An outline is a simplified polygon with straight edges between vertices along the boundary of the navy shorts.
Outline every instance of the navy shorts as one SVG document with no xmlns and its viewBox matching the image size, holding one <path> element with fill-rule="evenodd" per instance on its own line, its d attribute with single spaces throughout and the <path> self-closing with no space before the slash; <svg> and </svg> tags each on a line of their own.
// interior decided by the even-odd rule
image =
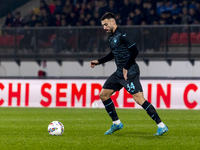
<svg viewBox="0 0 200 150">
<path fill-rule="evenodd" d="M 119 78 L 116 74 L 116 72 L 114 72 L 106 81 L 103 86 L 103 89 L 111 89 L 115 91 L 119 91 L 123 86 L 131 95 L 134 94 L 135 94 L 139 92 L 143 92 L 143 90 L 141 84 L 139 80 L 139 73 L 138 73 L 133 76 L 129 77 L 127 81 L 123 78 Z"/>
</svg>

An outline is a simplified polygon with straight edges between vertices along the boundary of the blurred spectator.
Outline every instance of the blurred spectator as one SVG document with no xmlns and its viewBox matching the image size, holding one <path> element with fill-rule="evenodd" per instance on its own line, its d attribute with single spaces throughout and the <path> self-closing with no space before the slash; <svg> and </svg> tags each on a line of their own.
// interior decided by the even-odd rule
<svg viewBox="0 0 200 150">
<path fill-rule="evenodd" d="M 133 20 L 134 16 L 135 18 L 135 13 L 132 11 L 131 11 L 128 16 L 127 19 L 128 20 Z"/>
<path fill-rule="evenodd" d="M 63 10 L 63 8 L 62 1 L 60 0 L 56 0 L 56 7 L 54 13 L 55 14 L 60 13 L 61 14 Z"/>
<path fill-rule="evenodd" d="M 59 28 L 57 31 L 57 39 L 55 38 L 51 41 L 55 52 L 58 53 L 59 53 L 64 50 L 67 46 L 67 43 L 69 39 L 69 33 L 68 29 Z M 61 27 L 66 27 L 67 25 L 67 24 L 66 20 L 61 20 Z"/>
<path fill-rule="evenodd" d="M 125 24 L 129 26 L 132 25 L 133 25 L 133 18 L 135 17 L 135 13 L 132 11 L 131 11 L 128 16 L 126 20 L 126 23 Z"/>
<path fill-rule="evenodd" d="M 151 3 L 147 1 L 148 2 L 144 2 L 143 4 L 143 8 L 141 9 L 144 11 L 142 11 L 145 16 L 145 17 L 150 15 L 150 11 L 153 10 L 155 10 L 154 6 L 151 4 L 153 3 Z"/>
<path fill-rule="evenodd" d="M 165 23 L 163 24 L 172 24 L 171 12 L 169 11 L 164 11 L 166 12 L 162 12 L 160 16 L 160 20 L 165 20 L 164 21 Z M 161 21 L 161 22 L 162 22 L 163 21 Z"/>
<path fill-rule="evenodd" d="M 142 12 L 143 8 L 142 0 L 135 0 L 135 3 L 133 5 L 133 9 L 136 9 L 137 8 L 141 10 Z"/>
<path fill-rule="evenodd" d="M 171 12 L 173 8 L 173 5 L 171 1 L 167 1 L 165 2 L 166 10 L 167 11 Z"/>
<path fill-rule="evenodd" d="M 140 9 L 138 8 L 136 8 L 135 11 L 135 15 L 133 19 L 133 24 L 136 25 L 141 25 L 143 19 L 143 15 Z"/>
<path fill-rule="evenodd" d="M 12 27 L 13 25 L 13 17 L 12 13 L 8 13 L 6 17 L 5 24 L 4 22 L 4 27 Z"/>
<path fill-rule="evenodd" d="M 87 6 L 87 12 L 85 13 L 90 13 L 93 17 L 94 15 L 94 8 L 91 3 L 88 3 Z"/>
<path fill-rule="evenodd" d="M 86 3 L 84 2 L 81 3 L 81 8 L 79 12 L 81 14 L 87 14 L 87 10 Z"/>
<path fill-rule="evenodd" d="M 67 15 L 64 11 L 61 15 L 61 20 L 65 20 L 69 19 L 70 15 L 70 14 Z"/>
<path fill-rule="evenodd" d="M 181 7 L 183 8 L 186 7 L 184 8 L 189 8 L 189 5 L 188 0 L 183 0 L 181 4 L 180 2 Z"/>
<path fill-rule="evenodd" d="M 117 24 L 124 25 L 125 24 L 122 19 L 121 16 L 120 12 L 119 14 L 118 12 L 115 16 L 116 22 Z"/>
<path fill-rule="evenodd" d="M 51 14 L 54 14 L 54 12 L 56 8 L 56 4 L 55 0 L 51 0 L 50 4 L 49 5 L 49 9 Z"/>
<path fill-rule="evenodd" d="M 13 21 L 13 27 L 22 27 L 23 25 L 23 17 L 21 17 L 21 14 L 18 10 L 15 14 L 15 17 Z"/>
<path fill-rule="evenodd" d="M 194 8 L 196 11 L 196 0 L 191 0 L 191 2 L 189 6 L 189 8 Z"/>
<path fill-rule="evenodd" d="M 130 0 L 125 0 L 122 2 L 124 2 L 120 9 L 121 16 L 122 20 L 122 22 L 126 22 L 128 16 L 130 12 L 134 10 L 132 4 L 128 1 Z"/>
<path fill-rule="evenodd" d="M 37 20 L 41 22 L 42 22 L 42 21 L 44 18 L 43 14 L 45 14 L 41 11 L 40 10 L 37 14 Z M 44 11 L 45 11 L 45 10 L 44 9 Z"/>
<path fill-rule="evenodd" d="M 152 24 L 153 25 L 159 25 L 159 24 L 158 20 L 154 20 Z"/>
<path fill-rule="evenodd" d="M 78 22 L 76 22 L 76 26 L 84 26 L 88 24 L 85 22 L 85 15 L 84 14 L 80 14 L 80 16 Z"/>
<path fill-rule="evenodd" d="M 24 16 L 23 20 L 24 24 L 27 24 L 31 22 L 33 14 L 34 16 L 35 14 L 35 13 L 33 9 L 32 8 L 26 16 Z"/>
<path fill-rule="evenodd" d="M 85 36 L 87 37 L 87 41 L 85 41 L 86 46 L 87 45 L 86 49 L 88 50 L 86 51 L 93 52 L 94 52 L 95 48 L 97 48 L 98 47 L 97 40 L 99 38 L 97 33 L 99 32 L 94 28 L 90 28 L 89 32 L 87 31 L 86 30 Z M 94 24 L 93 23 L 95 22 L 89 22 L 93 24 L 89 24 L 92 26 L 94 26 Z"/>
<path fill-rule="evenodd" d="M 77 21 L 78 21 L 78 18 L 74 12 L 71 12 L 69 18 L 67 20 L 68 24 L 72 26 L 75 26 Z"/>
<path fill-rule="evenodd" d="M 141 33 L 144 39 L 144 44 L 145 42 L 143 49 L 144 47 L 144 51 L 148 51 L 152 49 L 151 45 L 152 47 L 152 38 L 153 38 L 151 34 L 150 33 L 151 30 L 147 27 L 145 27 L 141 29 Z M 144 21 L 142 21 L 141 24 L 142 26 L 146 26 L 146 22 Z"/>
<path fill-rule="evenodd" d="M 128 19 L 126 23 L 127 26 L 132 26 L 133 25 L 133 21 Z"/>
<path fill-rule="evenodd" d="M 29 20 L 29 26 L 31 27 L 35 27 L 36 23 L 38 22 L 37 17 L 38 16 L 34 14 L 34 16 L 33 14 L 30 22 Z"/>
<path fill-rule="evenodd" d="M 149 13 L 146 17 L 145 19 L 148 25 L 149 24 L 153 24 L 154 21 L 158 21 L 159 19 L 159 17 L 156 13 L 154 9 L 150 9 Z"/>
<path fill-rule="evenodd" d="M 84 25 L 89 25 L 91 18 L 92 20 L 92 15 L 88 13 L 87 15 L 86 13 L 85 22 L 86 24 Z"/>
<path fill-rule="evenodd" d="M 25 49 L 26 50 L 30 50 L 31 48 L 31 39 L 32 39 L 34 34 L 34 30 L 30 29 L 28 24 L 26 24 L 22 30 L 20 32 L 21 35 L 22 33 L 23 37 L 20 41 L 19 45 L 19 49 L 21 50 Z"/>
<path fill-rule="evenodd" d="M 103 0 L 99 1 L 99 9 L 98 10 L 101 17 L 106 11 L 107 13 L 107 4 L 106 0 Z"/>
<path fill-rule="evenodd" d="M 75 6 L 74 7 L 72 12 L 74 12 L 77 18 L 78 16 L 79 18 L 79 13 L 81 9 L 81 6 L 79 2 L 76 2 Z"/>
<path fill-rule="evenodd" d="M 4 26 L 22 27 L 26 22 L 31 26 L 35 26 L 36 23 L 45 21 L 48 22 L 48 26 L 61 26 L 61 20 L 66 19 L 67 25 L 74 26 L 79 26 L 94 25 L 94 20 L 96 25 L 101 25 L 100 18 L 104 13 L 108 11 L 114 13 L 117 19 L 117 23 L 120 25 L 131 25 L 129 24 L 137 25 L 141 25 L 144 20 L 146 24 L 151 25 L 155 22 L 162 24 L 179 24 L 179 22 L 182 24 L 196 24 L 200 22 L 200 4 L 199 0 L 193 0 L 189 1 L 185 0 L 174 0 L 176 1 L 168 0 L 159 1 L 149 0 L 123 0 L 119 1 L 111 0 L 48 0 L 49 4 L 44 0 L 40 0 L 40 7 L 33 10 L 32 9 L 26 17 L 25 15 L 23 20 L 20 15 L 17 15 L 12 19 L 11 13 L 7 15 L 7 19 Z M 185 11 L 188 9 L 187 14 Z"/>
<path fill-rule="evenodd" d="M 94 16 L 95 24 L 97 25 L 101 25 L 100 18 L 100 16 L 98 12 L 94 12 Z"/>
<path fill-rule="evenodd" d="M 65 19 L 62 19 L 61 22 L 61 26 L 63 27 L 67 26 L 67 23 Z"/>
<path fill-rule="evenodd" d="M 53 18 L 51 14 L 44 9 L 43 11 L 42 9 L 42 13 L 43 19 L 48 21 L 48 26 L 54 26 L 55 24 L 53 22 Z"/>
<path fill-rule="evenodd" d="M 117 14 L 118 12 L 118 7 L 116 7 L 115 2 L 114 0 L 109 0 L 108 2 L 108 6 L 107 11 L 109 12 L 113 12 L 111 13 Z"/>
<path fill-rule="evenodd" d="M 187 23 L 192 24 L 197 24 L 195 23 L 199 21 L 199 17 L 197 16 L 196 11 L 194 8 L 189 8 L 189 22 Z"/>
<path fill-rule="evenodd" d="M 180 24 L 181 22 L 181 18 L 178 16 L 179 15 L 174 13 L 172 16 L 172 24 Z"/>
<path fill-rule="evenodd" d="M 173 16 L 173 14 L 175 14 L 179 15 L 181 12 L 181 8 L 179 4 L 175 3 L 173 3 L 171 12 Z"/>
<path fill-rule="evenodd" d="M 160 15 L 164 12 L 168 10 L 167 9 L 163 1 L 159 2 L 157 4 L 157 15 L 161 16 Z"/>
<path fill-rule="evenodd" d="M 48 22 L 48 26 L 55 26 L 55 21 L 52 20 L 52 18 L 51 14 L 46 11 L 46 9 L 43 9 L 39 11 L 37 15 L 37 19 L 39 22 L 43 22 L 43 20 L 47 20 Z"/>
<path fill-rule="evenodd" d="M 183 8 L 182 9 L 182 14 L 180 14 L 181 18 L 181 24 L 188 24 L 189 22 L 189 18 L 188 9 L 189 8 L 185 7 Z"/>
<path fill-rule="evenodd" d="M 98 12 L 99 8 L 99 0 L 94 0 L 94 5 L 93 3 L 94 11 L 94 12 Z"/>
<path fill-rule="evenodd" d="M 200 15 L 200 1 L 199 0 L 195 2 L 197 3 L 195 4 L 196 6 L 196 12 L 199 17 Z"/>
<path fill-rule="evenodd" d="M 159 24 L 162 25 L 166 25 L 166 23 L 165 19 L 160 18 L 162 19 L 159 20 Z"/>
<path fill-rule="evenodd" d="M 50 13 L 50 11 L 49 7 L 46 2 L 45 0 L 40 0 L 40 6 L 39 7 L 40 11 L 45 10 L 46 10 L 47 13 Z"/>
<path fill-rule="evenodd" d="M 61 14 L 60 13 L 56 13 L 55 16 L 55 22 L 56 26 L 61 26 Z"/>
<path fill-rule="evenodd" d="M 165 12 L 166 14 L 166 19 L 165 17 L 166 24 L 170 25 L 171 23 L 172 25 L 172 18 L 171 11 L 167 11 Z"/>
<path fill-rule="evenodd" d="M 93 19 L 92 18 L 89 22 L 89 25 L 92 26 L 96 26 L 96 21 Z"/>
<path fill-rule="evenodd" d="M 66 0 L 65 3 L 65 4 L 63 8 L 63 13 L 64 13 L 68 16 L 72 11 L 73 8 L 70 0 Z"/>
<path fill-rule="evenodd" d="M 44 19 L 42 23 L 42 26 L 45 27 L 49 26 L 49 22 L 48 21 Z"/>
<path fill-rule="evenodd" d="M 46 27 L 48 26 L 48 22 L 45 20 L 41 22 L 38 21 L 35 26 L 37 28 L 36 32 L 32 38 L 31 41 L 31 48 L 36 51 L 37 50 L 35 46 L 37 46 L 37 48 L 39 48 L 45 46 L 45 44 L 50 42 L 49 39 L 50 35 L 53 34 L 53 29 L 44 28 L 42 27 Z"/>
</svg>

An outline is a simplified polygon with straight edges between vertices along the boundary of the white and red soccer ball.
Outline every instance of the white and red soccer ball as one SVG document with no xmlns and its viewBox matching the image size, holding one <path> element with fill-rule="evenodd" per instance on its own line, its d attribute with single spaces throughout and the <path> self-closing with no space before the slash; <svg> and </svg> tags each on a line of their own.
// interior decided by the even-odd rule
<svg viewBox="0 0 200 150">
<path fill-rule="evenodd" d="M 57 121 L 52 121 L 48 126 L 48 131 L 50 135 L 62 135 L 64 131 L 64 126 L 61 122 Z"/>
</svg>

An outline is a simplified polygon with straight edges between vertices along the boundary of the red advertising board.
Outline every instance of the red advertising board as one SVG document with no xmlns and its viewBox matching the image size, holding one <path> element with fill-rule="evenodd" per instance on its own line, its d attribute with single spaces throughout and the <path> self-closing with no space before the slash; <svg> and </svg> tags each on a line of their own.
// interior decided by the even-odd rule
<svg viewBox="0 0 200 150">
<path fill-rule="evenodd" d="M 30 79 L 26 80 L 24 79 L 20 80 L 14 79 L 2 79 L 0 82 L 0 107 L 55 107 L 88 108 L 95 107 L 102 108 L 104 107 L 101 102 L 98 95 L 101 90 L 102 86 L 105 81 L 104 79 L 91 80 L 85 79 L 68 79 L 56 80 L 48 79 L 44 80 L 40 79 Z M 142 85 L 144 93 L 144 97 L 156 107 L 154 108 L 167 109 L 200 109 L 200 80 L 141 80 Z M 142 108 L 137 104 L 136 104 L 132 97 L 125 89 L 121 89 L 122 91 L 116 92 L 112 95 L 112 99 L 114 103 L 117 108 Z"/>
</svg>

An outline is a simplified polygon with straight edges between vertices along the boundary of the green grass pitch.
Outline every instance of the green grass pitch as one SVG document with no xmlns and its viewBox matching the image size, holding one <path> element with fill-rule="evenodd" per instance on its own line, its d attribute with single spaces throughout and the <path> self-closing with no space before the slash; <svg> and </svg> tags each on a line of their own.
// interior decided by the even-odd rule
<svg viewBox="0 0 200 150">
<path fill-rule="evenodd" d="M 104 132 L 110 128 L 112 122 L 108 115 L 104 109 L 86 109 L 64 108 L 0 108 L 0 150 L 48 150 L 52 149 L 69 150 L 122 150 L 126 149 L 143 150 L 184 150 L 182 149 L 196 150 L 200 149 L 200 110 L 157 110 L 163 122 L 167 124 L 169 128 L 169 132 L 159 137 L 152 136 L 156 133 L 157 127 L 155 123 L 146 113 L 143 109 L 117 109 L 118 115 L 125 126 L 122 130 L 118 131 L 111 135 L 104 135 Z M 63 135 L 59 136 L 52 136 L 48 134 L 47 127 L 50 122 L 55 120 L 61 121 L 64 124 L 65 130 Z"/>
</svg>

